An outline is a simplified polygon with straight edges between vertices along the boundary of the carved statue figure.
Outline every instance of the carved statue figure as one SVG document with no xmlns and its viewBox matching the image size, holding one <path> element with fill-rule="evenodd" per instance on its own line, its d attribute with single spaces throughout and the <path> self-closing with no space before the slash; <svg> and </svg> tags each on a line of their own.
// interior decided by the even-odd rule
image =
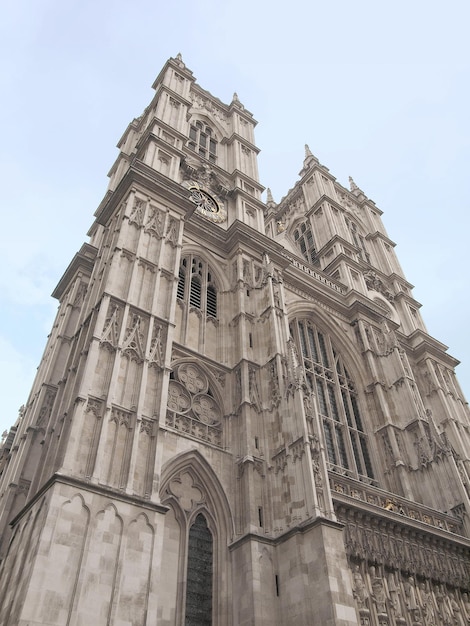
<svg viewBox="0 0 470 626">
<path fill-rule="evenodd" d="M 463 593 L 462 597 L 464 606 L 464 615 L 466 619 L 466 622 L 470 624 L 470 602 L 469 597 L 467 593 Z"/>
<path fill-rule="evenodd" d="M 413 621 L 419 621 L 419 608 L 416 597 L 416 592 L 414 579 L 411 575 L 404 584 L 405 598 L 406 606 L 411 615 Z"/>
<path fill-rule="evenodd" d="M 448 601 L 445 589 L 443 585 L 437 585 L 436 588 L 436 592 L 435 594 L 438 606 L 439 615 L 443 626 L 452 626 L 454 623 L 452 612 Z"/>
<path fill-rule="evenodd" d="M 394 572 L 391 572 L 388 578 L 388 587 L 390 596 L 390 600 L 392 608 L 394 614 L 397 619 L 402 619 L 400 597 L 400 589 L 399 584 L 397 584 Z"/>
<path fill-rule="evenodd" d="M 419 586 L 422 612 L 424 623 L 428 626 L 436 626 L 436 613 L 434 605 L 433 596 L 432 591 L 426 587 L 426 583 L 421 582 Z"/>
<path fill-rule="evenodd" d="M 357 602 L 359 609 L 364 608 L 369 595 L 368 591 L 359 567 L 360 566 L 356 565 L 353 572 L 353 595 Z"/>
<path fill-rule="evenodd" d="M 372 594 L 374 601 L 376 605 L 377 613 L 381 614 L 385 614 L 387 612 L 386 607 L 386 594 L 382 578 L 380 576 L 376 576 L 376 572 L 375 567 L 370 567 L 370 573 L 372 581 Z"/>
</svg>

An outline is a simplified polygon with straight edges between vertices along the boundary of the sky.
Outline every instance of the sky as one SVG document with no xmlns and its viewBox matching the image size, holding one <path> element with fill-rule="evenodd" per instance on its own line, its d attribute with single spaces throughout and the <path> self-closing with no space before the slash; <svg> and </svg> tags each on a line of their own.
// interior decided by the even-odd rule
<svg viewBox="0 0 470 626">
<path fill-rule="evenodd" d="M 449 353 L 461 361 L 456 372 L 466 396 L 470 398 L 470 287 L 467 232 L 470 225 L 468 174 L 470 162 L 470 62 L 468 29 L 470 5 L 467 0 L 442 2 L 416 0 L 388 3 L 364 0 L 292 0 L 288 3 L 242 0 L 230 3 L 182 0 L 178 2 L 102 0 L 4 0 L 0 25 L 0 110 L 1 114 L 0 167 L 2 229 L 0 233 L 0 434 L 16 420 L 19 407 L 25 404 L 58 306 L 50 295 L 71 259 L 84 242 L 95 211 L 106 190 L 108 172 L 118 153 L 115 146 L 129 122 L 140 114 L 153 97 L 152 84 L 166 60 L 179 52 L 200 85 L 228 104 L 235 93 L 258 122 L 255 139 L 261 150 L 259 160 L 260 180 L 278 202 L 298 180 L 306 144 L 342 185 L 348 186 L 349 175 L 382 211 L 385 225 L 408 281 L 415 285 L 414 296 L 423 306 L 421 312 L 430 334 L 449 347 Z"/>
</svg>

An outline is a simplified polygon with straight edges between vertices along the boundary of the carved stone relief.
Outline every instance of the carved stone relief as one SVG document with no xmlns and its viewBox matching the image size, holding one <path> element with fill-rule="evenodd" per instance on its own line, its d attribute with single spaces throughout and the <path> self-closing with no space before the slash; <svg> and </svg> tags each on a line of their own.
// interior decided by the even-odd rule
<svg viewBox="0 0 470 626">
<path fill-rule="evenodd" d="M 161 324 L 156 320 L 154 320 L 149 358 L 149 367 L 154 367 L 163 368 L 164 363 L 163 352 L 163 328 Z"/>
<path fill-rule="evenodd" d="M 188 435 L 218 446 L 222 445 L 222 412 L 217 402 L 211 393 L 207 377 L 199 366 L 193 363 L 185 363 L 175 368 L 174 377 L 169 382 L 166 421 L 166 425 Z"/>
<path fill-rule="evenodd" d="M 145 210 L 146 206 L 146 201 L 140 198 L 134 197 L 134 202 L 129 218 L 129 224 L 133 224 L 140 228 L 143 226 Z"/>
<path fill-rule="evenodd" d="M 373 271 L 369 269 L 364 275 L 365 280 L 367 288 L 370 290 L 376 291 L 382 294 L 385 298 L 391 302 L 395 301 L 394 300 L 394 295 L 386 286 L 380 277 Z"/>
<path fill-rule="evenodd" d="M 205 499 L 201 489 L 195 485 L 193 477 L 188 471 L 184 471 L 169 482 L 168 492 L 177 498 L 184 511 L 189 512 L 195 508 L 199 504 L 203 503 Z"/>
<path fill-rule="evenodd" d="M 261 412 L 262 408 L 261 403 L 261 399 L 258 386 L 257 377 L 257 372 L 255 367 L 249 366 L 249 396 L 250 402 L 257 412 Z"/>
<path fill-rule="evenodd" d="M 277 364 L 275 360 L 273 360 L 268 364 L 269 372 L 270 399 L 271 405 L 271 410 L 279 406 L 281 400 L 281 396 L 279 384 L 278 371 Z"/>
<path fill-rule="evenodd" d="M 205 111 L 225 125 L 227 125 L 228 121 L 228 116 L 220 108 L 215 105 L 215 103 L 208 98 L 205 98 L 201 95 L 190 92 L 190 98 L 194 109 L 199 109 Z"/>
<path fill-rule="evenodd" d="M 445 584 L 435 584 L 428 576 L 418 581 L 415 576 L 395 569 L 388 569 L 375 565 L 368 566 L 366 561 L 352 559 L 350 563 L 353 595 L 360 623 L 399 626 L 461 626 L 468 621 L 469 610 L 468 592 Z"/>
<path fill-rule="evenodd" d="M 118 346 L 119 331 L 121 312 L 120 307 L 114 303 L 110 303 L 107 317 L 104 326 L 100 344 L 105 347 L 112 350 L 116 350 Z"/>
<path fill-rule="evenodd" d="M 470 564 L 470 555 L 467 550 L 444 540 L 438 540 L 429 536 L 424 536 L 410 529 L 406 533 L 402 534 L 399 527 L 384 524 L 375 528 L 373 519 L 368 520 L 364 517 L 345 516 L 341 511 L 338 517 L 341 522 L 345 524 L 345 544 L 346 550 L 351 559 L 365 560 L 378 566 L 408 572 L 410 577 L 427 578 L 431 572 L 433 579 L 449 586 L 466 588 L 469 584 Z M 409 608 L 414 607 L 415 601 L 412 596 L 415 592 L 410 587 L 406 587 L 409 600 Z M 412 584 L 408 579 L 407 584 Z"/>
<path fill-rule="evenodd" d="M 170 216 L 168 223 L 166 234 L 166 240 L 172 247 L 176 247 L 178 243 L 179 230 L 178 221 L 174 218 Z"/>
<path fill-rule="evenodd" d="M 143 361 L 145 352 L 146 320 L 136 313 L 129 315 L 127 327 L 122 349 L 122 355 L 139 363 Z"/>
<path fill-rule="evenodd" d="M 144 231 L 149 233 L 153 236 L 160 239 L 164 237 L 164 233 L 165 213 L 161 210 L 154 206 L 150 205 L 149 212 L 149 216 L 144 228 Z"/>
<path fill-rule="evenodd" d="M 49 419 L 51 415 L 54 402 L 56 395 L 56 389 L 49 389 L 45 392 L 42 403 L 36 423 L 36 426 L 46 426 Z"/>
</svg>

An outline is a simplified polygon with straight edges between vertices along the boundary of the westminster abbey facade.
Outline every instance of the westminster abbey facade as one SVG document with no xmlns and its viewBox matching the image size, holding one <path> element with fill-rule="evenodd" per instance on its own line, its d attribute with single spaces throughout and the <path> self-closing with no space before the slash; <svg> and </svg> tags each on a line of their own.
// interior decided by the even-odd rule
<svg viewBox="0 0 470 626">
<path fill-rule="evenodd" d="M 141 116 L 131 122 L 118 143 L 119 154 L 110 172 L 110 183 L 89 230 L 89 241 L 77 252 L 53 293 L 60 306 L 30 395 L 0 451 L 0 624 L 4 626 L 353 626 L 463 626 L 470 623 L 470 414 L 454 373 L 457 362 L 428 332 L 381 220 L 381 211 L 350 178 L 348 189 L 340 184 L 307 148 L 299 180 L 281 201 L 261 200 L 253 117 L 235 95 L 228 106 L 202 89 L 179 55 L 166 63 L 153 85 L 156 94 Z"/>
</svg>

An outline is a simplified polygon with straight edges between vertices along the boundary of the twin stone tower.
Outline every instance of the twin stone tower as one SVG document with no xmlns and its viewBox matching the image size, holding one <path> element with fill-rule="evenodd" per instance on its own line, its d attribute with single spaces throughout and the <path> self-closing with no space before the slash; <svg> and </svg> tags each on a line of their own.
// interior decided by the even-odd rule
<svg viewBox="0 0 470 626">
<path fill-rule="evenodd" d="M 166 63 L 154 84 L 155 95 L 143 114 L 131 122 L 119 143 L 119 155 L 110 172 L 110 184 L 88 233 L 90 238 L 75 255 L 53 293 L 60 305 L 31 393 L 0 451 L 0 625 L 5 626 L 355 626 L 463 626 L 470 622 L 470 414 L 453 371 L 457 361 L 428 333 L 381 220 L 381 211 L 351 179 L 349 190 L 342 186 L 307 148 L 299 180 L 279 204 L 261 200 L 253 117 L 236 96 L 228 106 L 200 87 L 179 55 Z"/>
</svg>

